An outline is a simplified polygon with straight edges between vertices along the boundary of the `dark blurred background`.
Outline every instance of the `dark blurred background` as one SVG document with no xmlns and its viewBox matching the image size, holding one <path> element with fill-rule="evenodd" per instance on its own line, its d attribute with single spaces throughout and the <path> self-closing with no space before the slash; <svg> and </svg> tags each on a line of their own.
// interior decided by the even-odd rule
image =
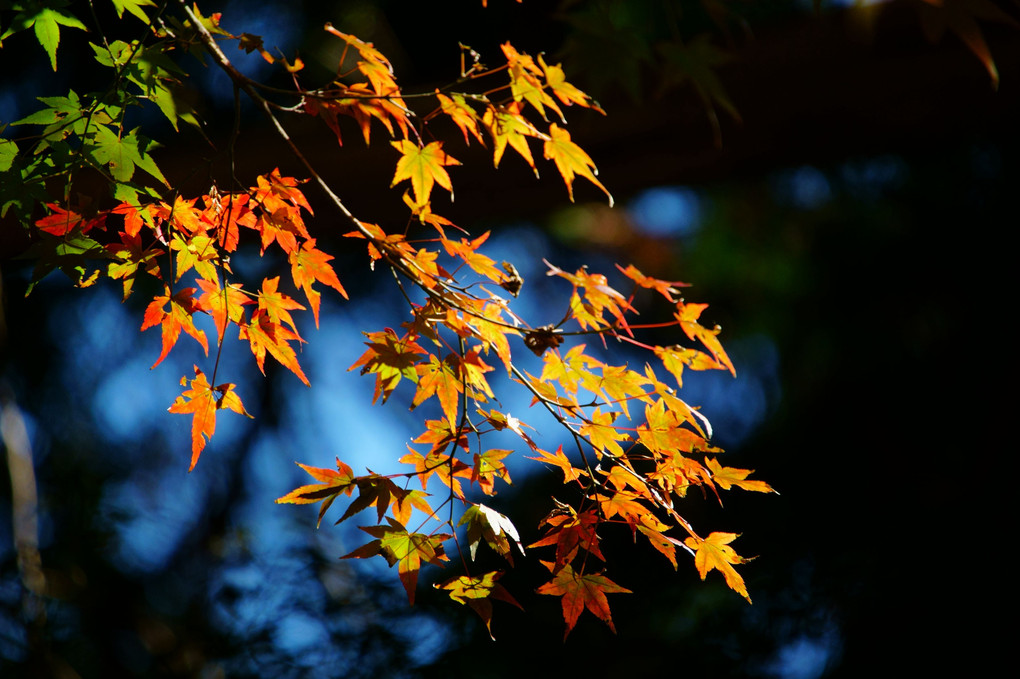
<svg viewBox="0 0 1020 679">
<path fill-rule="evenodd" d="M 985 609 L 999 602 L 999 524 L 1004 467 L 984 461 L 1004 448 L 990 423 L 1009 401 L 998 350 L 1019 167 L 1020 31 L 987 10 L 1017 5 L 974 2 L 952 5 L 994 19 L 979 24 L 1002 79 L 997 90 L 979 59 L 951 29 L 939 37 L 922 3 L 750 3 L 618 1 L 480 2 L 265 2 L 203 4 L 223 11 L 227 30 L 262 34 L 268 47 L 302 55 L 310 80 L 328 73 L 337 48 L 319 28 L 326 20 L 377 45 L 392 60 L 404 91 L 428 91 L 456 76 L 460 41 L 497 61 L 501 41 L 563 63 L 569 79 L 599 99 L 608 116 L 570 110 L 570 132 L 595 160 L 618 205 L 610 211 L 597 188 L 577 184 L 572 206 L 551 164 L 540 165 L 542 182 L 515 156 L 490 173 L 489 150 L 451 138 L 447 149 L 472 169 L 452 170 L 457 202 L 435 209 L 476 234 L 491 228 L 489 256 L 514 261 L 526 280 L 520 308 L 529 319 L 563 314 L 541 304 L 559 291 L 543 276 L 542 256 L 566 269 L 584 264 L 609 274 L 613 262 L 632 262 L 650 276 L 693 283 L 685 298 L 710 304 L 708 321 L 720 324 L 739 377 L 698 374 L 685 379 L 684 396 L 712 419 L 729 466 L 752 468 L 782 495 L 729 492 L 724 510 L 711 498 L 690 497 L 685 511 L 701 528 L 742 533 L 737 551 L 758 557 L 741 569 L 755 604 L 749 606 L 713 573 L 703 584 L 689 562 L 676 573 L 660 555 L 608 533 L 609 577 L 635 593 L 610 597 L 618 635 L 586 613 L 565 644 L 558 600 L 532 593 L 542 576 L 534 555 L 504 579 L 528 612 L 497 605 L 492 643 L 474 614 L 423 588 L 413 609 L 386 565 L 337 560 L 368 539 L 353 527 L 314 526 L 315 510 L 271 502 L 305 480 L 293 461 L 328 467 L 336 455 L 359 470 L 391 472 L 417 425 L 398 395 L 385 407 L 370 407 L 372 381 L 346 371 L 362 352 L 360 331 L 395 326 L 406 313 L 385 272 L 368 272 L 362 250 L 337 236 L 348 229 L 318 202 L 312 232 L 337 260 L 351 303 L 324 300 L 322 327 L 302 326 L 308 389 L 282 369 L 261 380 L 244 346 L 225 353 L 221 374 L 236 383 L 254 422 L 224 415 L 195 472 L 187 474 L 189 420 L 165 412 L 200 353 L 188 337 L 152 372 L 160 341 L 155 331 L 140 334 L 141 294 L 121 305 L 118 285 L 75 290 L 55 273 L 24 298 L 31 269 L 15 258 L 17 237 L 4 234 L 1 380 L 7 477 L 0 485 L 0 674 L 4 677 L 345 677 L 690 675 L 807 678 L 980 670 L 999 627 Z M 314 120 L 295 119 L 296 138 L 357 215 L 380 224 L 407 220 L 379 126 L 367 151 L 352 124 L 340 150 Z M 31 113 L 32 98 L 90 88 L 85 41 L 70 33 L 59 56 L 77 65 L 54 77 L 29 34 L 4 40 L 0 122 Z M 514 518 L 528 544 L 560 483 L 548 470 L 519 462 L 493 506 Z M 157 156 L 175 182 L 202 193 L 223 170 L 225 158 L 189 131 Z M 302 172 L 247 109 L 238 151 L 241 173 Z M 208 135 L 221 150 L 232 105 L 225 77 L 188 65 Z M 40 564 L 19 569 L 11 510 L 35 502 Z M 518 395 L 503 406 L 543 431 L 542 447 L 554 450 L 558 434 Z M 273 264 L 239 255 L 237 269 L 252 278 Z M 257 55 L 236 59 L 258 77 L 277 78 Z M 175 139 L 165 122 L 151 116 L 154 138 Z M 617 351 L 614 362 L 644 358 Z"/>
</svg>

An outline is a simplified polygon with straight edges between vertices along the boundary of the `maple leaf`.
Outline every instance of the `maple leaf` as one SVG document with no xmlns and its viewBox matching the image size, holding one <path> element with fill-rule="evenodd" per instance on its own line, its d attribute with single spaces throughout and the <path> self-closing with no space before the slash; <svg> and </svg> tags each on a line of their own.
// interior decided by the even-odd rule
<svg viewBox="0 0 1020 679">
<path fill-rule="evenodd" d="M 487 231 L 477 238 L 469 242 L 466 238 L 459 243 L 442 238 L 441 241 L 449 255 L 461 257 L 468 266 L 476 272 L 494 282 L 499 283 L 505 278 L 504 273 L 496 268 L 494 260 L 476 251 L 488 238 L 491 233 Z"/>
<path fill-rule="evenodd" d="M 472 476 L 472 482 L 477 482 L 485 495 L 495 495 L 495 478 L 499 478 L 508 484 L 512 485 L 508 469 L 502 460 L 513 452 L 512 450 L 496 449 L 490 449 L 481 454 L 475 454 Z"/>
<path fill-rule="evenodd" d="M 403 195 L 403 201 L 408 207 L 421 224 L 428 224 L 434 227 L 439 233 L 442 238 L 446 237 L 443 227 L 448 226 L 455 228 L 466 233 L 465 231 L 444 217 L 432 212 L 431 206 L 431 202 L 417 203 L 410 197 L 410 193 L 406 191 Z M 431 254 L 439 255 L 430 251 Z"/>
<path fill-rule="evenodd" d="M 406 139 L 390 143 L 402 154 L 397 163 L 397 168 L 390 187 L 406 179 L 410 179 L 416 203 L 428 202 L 434 184 L 438 184 L 451 193 L 451 201 L 453 194 L 452 182 L 444 167 L 454 165 L 460 165 L 459 161 L 442 151 L 442 142 L 436 141 L 422 147 Z"/>
<path fill-rule="evenodd" d="M 415 408 L 434 395 L 438 396 L 444 414 L 450 422 L 455 422 L 458 410 L 458 393 L 463 392 L 463 384 L 451 366 L 452 356 L 446 361 L 440 361 L 436 355 L 429 355 L 429 363 L 419 363 L 415 369 L 418 375 L 418 387 L 412 402 L 411 409 Z"/>
<path fill-rule="evenodd" d="M 472 562 L 476 557 L 477 547 L 483 539 L 496 552 L 507 559 L 512 567 L 513 563 L 512 551 L 510 542 L 512 538 L 523 556 L 524 549 L 516 528 L 508 517 L 482 504 L 474 504 L 466 510 L 459 521 L 458 526 L 468 524 L 467 535 Z"/>
<path fill-rule="evenodd" d="M 484 144 L 479 127 L 481 121 L 477 113 L 467 102 L 463 95 L 455 93 L 450 96 L 445 95 L 437 91 L 436 95 L 440 105 L 442 113 L 446 114 L 457 126 L 463 132 L 465 143 L 470 144 L 468 133 L 472 134 L 480 143 Z"/>
<path fill-rule="evenodd" d="M 508 72 L 511 82 L 510 86 L 512 96 L 515 102 L 525 101 L 532 105 L 545 120 L 545 106 L 555 111 L 561 120 L 565 122 L 562 112 L 552 97 L 544 90 L 544 86 L 539 77 L 543 75 L 543 71 L 528 54 L 519 53 L 509 42 L 500 46 L 508 62 Z"/>
<path fill-rule="evenodd" d="M 333 27 L 331 23 L 327 23 L 324 28 L 328 32 L 333 35 L 340 38 L 359 51 L 360 56 L 368 62 L 376 64 L 380 66 L 392 74 L 393 72 L 392 66 L 388 58 L 375 48 L 373 43 L 364 41 L 353 35 L 344 33 Z"/>
<path fill-rule="evenodd" d="M 334 100 L 317 100 L 313 98 L 306 99 L 304 108 L 307 113 L 321 117 L 337 138 L 338 144 L 343 145 L 337 115 L 345 115 L 354 119 L 361 129 L 366 145 L 370 145 L 371 120 L 375 119 L 381 122 L 392 137 L 395 133 L 393 122 L 400 128 L 405 138 L 407 138 L 409 125 L 409 112 L 400 99 L 396 90 L 389 94 L 374 91 L 362 82 L 341 89 L 341 93 L 351 96 L 342 96 Z"/>
<path fill-rule="evenodd" d="M 301 208 L 313 215 L 313 211 L 304 195 L 298 187 L 303 182 L 291 177 L 286 177 L 281 175 L 277 167 L 269 175 L 260 175 L 257 179 L 257 187 L 252 188 L 255 203 L 263 205 L 266 210 L 273 212 L 285 205 L 289 205 L 295 208 Z"/>
<path fill-rule="evenodd" d="M 240 284 L 229 285 L 225 288 L 221 288 L 217 278 L 210 280 L 201 277 L 197 282 L 204 292 L 198 301 L 201 308 L 212 315 L 217 329 L 218 337 L 222 339 L 225 333 L 227 323 L 231 321 L 239 325 L 244 321 L 244 311 L 243 307 L 254 303 L 242 289 Z"/>
<path fill-rule="evenodd" d="M 544 145 L 544 157 L 554 161 L 558 170 L 566 183 L 570 200 L 574 202 L 572 185 L 576 174 L 584 177 L 601 189 L 608 197 L 610 208 L 614 203 L 613 197 L 605 187 L 597 178 L 597 170 L 590 156 L 572 141 L 568 132 L 554 123 L 550 125 L 549 136 Z"/>
<path fill-rule="evenodd" d="M 66 236 L 76 227 L 81 225 L 81 233 L 85 234 L 90 230 L 97 227 L 101 229 L 105 227 L 105 214 L 98 215 L 91 219 L 86 219 L 72 210 L 66 210 L 56 203 L 49 203 L 45 206 L 51 210 L 51 214 L 37 220 L 34 224 L 42 231 L 57 236 Z"/>
<path fill-rule="evenodd" d="M 677 288 L 684 287 L 689 287 L 689 284 L 678 281 L 666 281 L 646 276 L 634 266 L 630 265 L 625 269 L 618 264 L 615 266 L 625 275 L 641 287 L 655 290 L 673 304 L 677 301 L 676 297 L 680 292 Z"/>
<path fill-rule="evenodd" d="M 194 207 L 198 199 L 186 199 L 178 195 L 175 199 L 173 206 L 161 202 L 156 207 L 154 216 L 165 222 L 168 222 L 173 229 L 189 234 L 206 231 L 209 226 L 202 217 L 202 211 Z"/>
<path fill-rule="evenodd" d="M 124 222 L 125 232 L 128 236 L 135 237 L 140 233 L 143 227 L 148 226 L 151 228 L 154 226 L 153 216 L 154 206 L 141 207 L 124 202 L 122 202 L 112 209 L 109 213 L 123 216 Z"/>
<path fill-rule="evenodd" d="M 329 262 L 333 257 L 315 248 L 316 239 L 308 239 L 302 244 L 301 248 L 289 254 L 289 259 L 294 285 L 304 291 L 311 307 L 317 328 L 319 327 L 320 294 L 312 288 L 313 282 L 318 281 L 334 289 L 346 299 L 350 299 Z"/>
<path fill-rule="evenodd" d="M 647 537 L 651 546 L 664 555 L 670 562 L 676 571 L 678 568 L 675 549 L 677 545 L 682 546 L 682 543 L 674 538 L 664 535 L 658 530 L 653 529 L 643 525 L 638 525 L 638 530 Z"/>
<path fill-rule="evenodd" d="M 718 326 L 710 330 L 700 325 L 698 319 L 708 304 L 687 304 L 679 303 L 679 309 L 674 316 L 689 339 L 698 339 L 712 354 L 715 358 L 729 369 L 735 377 L 735 369 L 717 337 L 722 328 Z"/>
<path fill-rule="evenodd" d="M 298 362 L 294 349 L 288 344 L 292 340 L 303 341 L 296 333 L 271 320 L 268 313 L 263 309 L 257 309 L 253 315 L 251 322 L 240 325 L 240 339 L 249 339 L 250 347 L 261 372 L 265 374 L 264 364 L 265 356 L 267 352 L 280 363 L 296 374 L 306 386 L 311 386 Z"/>
<path fill-rule="evenodd" d="M 746 479 L 754 470 L 724 467 L 714 458 L 707 458 L 706 465 L 712 473 L 712 480 L 725 490 L 729 490 L 733 485 L 746 490 L 767 493 L 776 491 L 763 481 L 751 479 Z"/>
<path fill-rule="evenodd" d="M 601 509 L 606 519 L 611 519 L 615 516 L 620 516 L 634 532 L 645 517 L 649 515 L 649 508 L 643 504 L 631 492 L 620 491 L 611 495 L 595 494 L 595 498 L 600 504 Z"/>
<path fill-rule="evenodd" d="M 322 501 L 317 521 L 317 528 L 321 523 L 322 517 L 341 492 L 349 496 L 353 493 L 354 483 L 353 471 L 350 467 L 336 458 L 337 470 L 313 467 L 298 463 L 297 464 L 320 483 L 301 486 L 276 500 L 276 503 L 307 504 Z"/>
<path fill-rule="evenodd" d="M 537 450 L 541 457 L 530 457 L 526 458 L 546 463 L 559 468 L 560 468 L 564 475 L 564 484 L 573 481 L 580 483 L 580 477 L 588 475 L 586 471 L 577 469 L 573 467 L 570 461 L 563 452 L 561 444 L 557 449 L 555 453 L 551 454 L 543 450 Z"/>
<path fill-rule="evenodd" d="M 119 232 L 121 244 L 112 243 L 105 246 L 108 253 L 115 261 L 111 262 L 108 269 L 108 276 L 112 279 L 123 279 L 123 300 L 127 300 L 132 291 L 133 285 L 139 273 L 144 272 L 157 278 L 161 277 L 159 264 L 157 258 L 165 252 L 158 248 L 143 248 L 140 234 L 131 235 L 126 232 Z"/>
<path fill-rule="evenodd" d="M 204 197 L 207 207 L 203 218 L 215 227 L 215 240 L 226 253 L 236 251 L 240 239 L 239 224 L 255 230 L 257 223 L 257 217 L 250 207 L 248 194 L 230 194 L 225 198 L 212 191 L 213 195 Z"/>
<path fill-rule="evenodd" d="M 530 165 L 537 178 L 539 174 L 527 141 L 528 137 L 543 139 L 549 138 L 536 129 L 521 113 L 522 104 L 518 101 L 503 107 L 489 106 L 483 116 L 483 123 L 493 137 L 494 145 L 493 164 L 497 169 L 508 144 L 513 149 Z"/>
<path fill-rule="evenodd" d="M 264 311 L 271 321 L 276 324 L 285 324 L 289 325 L 294 335 L 299 337 L 297 332 L 296 325 L 288 310 L 301 310 L 305 308 L 287 295 L 278 291 L 279 276 L 270 279 L 266 277 L 263 281 L 262 288 L 258 297 L 258 308 Z"/>
<path fill-rule="evenodd" d="M 741 595 L 750 603 L 752 603 L 743 580 L 733 567 L 734 564 L 741 564 L 750 560 L 739 556 L 728 544 L 739 536 L 733 533 L 712 532 L 706 539 L 700 539 L 692 536 L 685 539 L 684 544 L 695 550 L 695 564 L 703 581 L 706 577 L 708 572 L 714 569 L 719 570 L 723 575 L 728 586 Z"/>
<path fill-rule="evenodd" d="M 65 3 L 15 3 L 13 7 L 20 11 L 12 20 L 11 24 L 0 37 L 0 43 L 14 33 L 32 27 L 37 40 L 49 56 L 50 63 L 53 71 L 57 72 L 57 61 L 56 54 L 60 39 L 60 26 L 87 31 L 87 27 L 72 15 L 60 11 L 59 7 Z"/>
<path fill-rule="evenodd" d="M 507 336 L 520 334 L 516 329 L 507 327 L 507 323 L 503 316 L 506 307 L 502 300 L 497 298 L 493 301 L 484 303 L 476 312 L 465 317 L 464 322 L 473 330 L 475 335 L 481 342 L 486 354 L 491 346 L 506 367 L 508 375 L 512 373 L 511 352 Z"/>
<path fill-rule="evenodd" d="M 554 95 L 565 105 L 577 104 L 583 107 L 590 108 L 605 115 L 604 111 L 585 93 L 570 83 L 566 81 L 565 74 L 560 64 L 552 66 L 546 64 L 541 53 L 538 57 L 538 62 L 544 73 L 547 84 Z"/>
<path fill-rule="evenodd" d="M 298 238 L 305 240 L 310 238 L 301 213 L 301 208 L 312 214 L 312 210 L 303 194 L 298 187 L 299 181 L 293 178 L 281 176 L 277 168 L 271 174 L 257 177 L 257 186 L 251 188 L 254 195 L 253 201 L 263 209 L 255 222 L 253 228 L 261 233 L 262 254 L 274 241 L 289 255 L 298 249 Z"/>
<path fill-rule="evenodd" d="M 523 427 L 533 428 L 508 413 L 505 414 L 493 409 L 487 412 L 479 408 L 477 412 L 484 417 L 498 431 L 505 429 L 509 429 L 519 436 L 534 452 L 539 450 L 533 439 L 524 431 Z"/>
<path fill-rule="evenodd" d="M 657 357 L 662 361 L 664 366 L 675 378 L 679 387 L 683 386 L 682 376 L 685 365 L 694 370 L 725 369 L 727 367 L 704 352 L 679 346 L 672 347 L 655 347 L 654 351 Z"/>
<path fill-rule="evenodd" d="M 378 474 L 368 474 L 370 475 L 354 478 L 355 482 L 359 491 L 359 496 L 348 508 L 336 523 L 340 523 L 361 511 L 374 505 L 377 510 L 377 521 L 381 522 L 392 501 L 404 495 L 408 492 L 401 489 L 390 479 Z M 407 506 L 405 514 L 409 515 L 411 506 Z"/>
<path fill-rule="evenodd" d="M 372 373 L 376 374 L 375 392 L 373 398 L 373 404 L 381 397 L 384 404 L 402 377 L 416 382 L 418 378 L 415 365 L 429 353 L 407 336 L 399 339 L 393 329 L 387 328 L 382 332 L 364 333 L 371 341 L 365 343 L 369 348 L 347 371 L 362 365 L 361 374 Z"/>
<path fill-rule="evenodd" d="M 597 407 L 591 416 L 591 421 L 581 426 L 579 432 L 582 436 L 586 436 L 600 458 L 605 451 L 616 457 L 624 456 L 624 452 L 618 442 L 632 440 L 629 435 L 616 429 L 613 423 L 620 412 L 609 412 L 603 413 Z"/>
<path fill-rule="evenodd" d="M 192 414 L 192 454 L 189 471 L 193 470 L 206 443 L 215 433 L 216 411 L 220 409 L 228 409 L 251 418 L 252 416 L 246 412 L 238 395 L 234 391 L 235 385 L 231 383 L 222 384 L 212 388 L 206 377 L 198 367 L 194 366 L 196 378 L 190 381 L 190 387 L 184 391 L 169 408 L 169 412 L 177 414 Z M 186 377 L 181 380 L 181 386 L 188 386 L 189 382 Z"/>
<path fill-rule="evenodd" d="M 601 519 L 592 508 L 578 512 L 568 505 L 559 505 L 539 524 L 551 526 L 545 537 L 529 546 L 529 548 L 544 546 L 556 546 L 555 569 L 561 568 L 573 560 L 579 549 L 583 549 L 605 562 L 605 558 L 600 551 L 599 540 L 596 529 Z"/>
<path fill-rule="evenodd" d="M 458 477 L 470 479 L 472 475 L 472 468 L 453 456 L 445 454 L 434 448 L 427 456 L 423 456 L 408 445 L 410 453 L 400 458 L 401 463 L 414 465 L 421 481 L 422 489 L 426 489 L 429 478 L 434 474 L 449 488 L 457 498 L 464 499 L 464 495 Z M 423 435 L 415 442 L 428 442 L 421 440 L 427 436 Z M 462 437 L 460 441 L 466 448 L 466 439 Z M 451 441 L 452 437 L 446 436 L 445 442 Z M 445 443 L 437 444 L 445 447 Z"/>
<path fill-rule="evenodd" d="M 413 606 L 418 575 L 422 561 L 442 567 L 442 561 L 448 560 L 444 552 L 442 543 L 453 536 L 449 534 L 440 534 L 430 535 L 408 532 L 404 525 L 390 517 L 386 517 L 389 526 L 358 526 L 377 539 L 340 558 L 367 558 L 380 554 L 384 557 L 390 566 L 398 563 L 398 574 L 408 596 L 409 602 Z"/>
<path fill-rule="evenodd" d="M 644 376 L 624 366 L 617 366 L 603 365 L 602 370 L 602 376 L 598 384 L 598 391 L 607 395 L 610 403 L 619 404 L 627 418 L 630 418 L 628 403 L 631 398 L 648 403 L 652 402 L 650 397 L 643 387 L 649 382 Z"/>
<path fill-rule="evenodd" d="M 631 593 L 631 591 L 616 584 L 601 574 L 587 574 L 575 572 L 569 564 L 557 571 L 553 579 L 536 590 L 540 594 L 561 596 L 563 613 L 567 627 L 564 636 L 564 641 L 574 627 L 580 615 L 585 608 L 607 624 L 612 631 L 616 633 L 606 595 L 610 593 Z M 552 570 L 552 564 L 542 563 Z"/>
<path fill-rule="evenodd" d="M 417 509 L 422 512 L 428 517 L 434 517 L 435 511 L 426 499 L 430 495 L 423 491 L 402 489 L 394 485 L 397 490 L 393 494 L 393 500 L 390 506 L 393 516 L 400 522 L 405 525 L 410 521 L 412 509 Z"/>
<path fill-rule="evenodd" d="M 201 308 L 198 302 L 192 298 L 197 288 L 185 288 L 171 296 L 169 286 L 164 286 L 164 294 L 154 298 L 147 308 L 143 318 L 142 331 L 157 325 L 162 325 L 162 352 L 151 368 L 154 368 L 162 362 L 176 343 L 182 330 L 200 343 L 208 356 L 208 343 L 204 331 L 196 329 L 191 315 Z M 164 307 L 170 303 L 170 312 L 165 311 Z"/>
<path fill-rule="evenodd" d="M 219 253 L 215 245 L 215 240 L 204 232 L 200 231 L 192 234 L 187 234 L 180 231 L 175 231 L 170 242 L 170 249 L 177 252 L 175 281 L 179 281 L 186 272 L 194 268 L 199 275 L 210 280 L 216 278 L 217 274 L 215 262 L 219 259 Z"/>
<path fill-rule="evenodd" d="M 602 274 L 588 272 L 586 265 L 579 268 L 575 273 L 571 274 L 543 259 L 548 268 L 546 276 L 557 276 L 568 280 L 575 287 L 570 302 L 572 317 L 585 329 L 589 327 L 598 330 L 611 325 L 604 319 L 604 314 L 607 310 L 616 320 L 617 325 L 633 337 L 624 315 L 625 311 L 635 311 L 628 301 L 620 292 L 609 286 L 607 278 Z M 583 302 L 577 292 L 581 288 L 584 292 Z"/>
<path fill-rule="evenodd" d="M 502 571 L 493 571 L 477 576 L 459 576 L 442 583 L 435 583 L 434 588 L 448 591 L 450 598 L 459 603 L 468 605 L 483 619 L 491 639 L 496 640 L 491 631 L 492 605 L 489 599 L 497 599 L 511 604 L 522 610 L 523 608 L 509 593 L 503 586 L 496 582 L 502 575 Z"/>
</svg>

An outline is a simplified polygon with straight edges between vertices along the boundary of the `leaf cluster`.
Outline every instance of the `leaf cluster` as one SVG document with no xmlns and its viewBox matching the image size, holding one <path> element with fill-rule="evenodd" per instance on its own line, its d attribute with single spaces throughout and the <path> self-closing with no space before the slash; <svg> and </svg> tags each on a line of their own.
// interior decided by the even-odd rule
<svg viewBox="0 0 1020 679">
<path fill-rule="evenodd" d="M 373 522 L 359 527 L 373 539 L 342 558 L 382 558 L 396 570 L 412 604 L 422 566 L 445 566 L 452 541 L 463 570 L 435 586 L 480 614 L 491 634 L 493 600 L 519 605 L 499 581 L 502 571 L 475 572 L 472 565 L 483 543 L 510 566 L 529 550 L 542 549 L 550 576 L 537 592 L 560 597 L 568 635 L 585 609 L 614 628 L 606 595 L 630 591 L 610 580 L 601 536 L 613 529 L 639 536 L 678 569 L 678 549 L 688 553 L 702 578 L 716 568 L 730 587 L 751 601 L 735 566 L 747 561 L 730 548 L 734 533 L 699 534 L 678 508 L 691 488 L 716 496 L 732 487 L 771 493 L 749 470 L 722 466 L 708 420 L 679 396 L 684 370 L 736 370 L 719 340 L 720 329 L 701 324 L 707 305 L 687 302 L 679 295 L 684 283 L 649 277 L 630 264 L 607 274 L 546 264 L 563 289 L 558 323 L 521 317 L 513 301 L 530 290 L 513 265 L 485 255 L 486 233 L 474 237 L 434 210 L 436 187 L 452 195 L 459 161 L 448 150 L 461 139 L 437 139 L 435 120 L 452 121 L 464 143 L 487 145 L 498 168 L 508 147 L 538 175 L 535 150 L 560 174 L 571 200 L 579 176 L 613 199 L 598 177 L 595 163 L 567 132 L 566 111 L 574 107 L 603 113 L 591 98 L 568 81 L 562 68 L 503 44 L 497 66 L 485 66 L 477 53 L 463 46 L 460 71 L 448 85 L 430 92 L 404 93 L 389 60 L 371 43 L 326 24 L 324 31 L 342 47 L 335 77 L 323 84 L 305 85 L 300 61 L 269 56 L 259 35 L 229 33 L 219 15 L 205 16 L 182 0 L 158 6 L 148 0 L 113 0 L 117 16 L 145 22 L 146 36 L 136 41 L 107 40 L 96 25 L 95 59 L 111 76 L 106 91 L 41 98 L 42 108 L 13 124 L 33 132 L 0 144 L 0 167 L 5 185 L 3 212 L 13 210 L 27 227 L 37 280 L 58 268 L 83 288 L 103 278 L 119 281 L 124 298 L 151 288 L 139 328 L 160 330 L 161 350 L 152 367 L 159 367 L 185 333 L 200 345 L 213 364 L 181 378 L 182 392 L 168 412 L 191 417 L 191 470 L 215 434 L 219 410 L 248 416 L 234 382 L 218 383 L 220 358 L 231 336 L 248 349 L 264 374 L 267 356 L 310 386 L 297 354 L 304 340 L 294 315 L 309 309 L 317 327 L 324 288 L 348 297 L 337 273 L 305 223 L 313 212 L 304 194 L 306 181 L 322 191 L 351 230 L 345 234 L 372 266 L 389 268 L 406 302 L 407 317 L 395 327 L 366 332 L 365 353 L 350 367 L 375 380 L 373 401 L 385 403 L 397 389 L 408 389 L 412 409 L 435 399 L 442 417 L 422 420 L 420 432 L 399 459 L 409 470 L 393 475 L 360 474 L 337 457 L 336 470 L 300 465 L 315 480 L 279 498 L 280 503 L 319 504 L 319 522 L 339 497 L 348 503 L 337 524 L 374 507 Z M 262 113 L 307 169 L 308 181 L 266 170 L 246 185 L 236 179 L 196 196 L 182 195 L 157 166 L 154 142 L 125 121 L 128 107 L 155 106 L 173 126 L 198 121 L 178 93 L 184 74 L 172 56 L 199 54 L 223 70 Z M 406 223 L 378 225 L 355 216 L 286 134 L 289 120 L 315 116 L 341 147 L 346 127 L 355 126 L 367 145 L 383 131 L 390 141 L 375 146 L 395 163 L 390 186 L 405 188 Z M 563 473 L 564 494 L 538 526 L 542 534 L 527 547 L 512 519 L 484 503 L 511 480 L 507 461 L 518 451 L 489 445 L 490 435 L 501 430 L 514 433 L 528 456 Z M 519 418 L 505 409 L 490 379 L 502 371 L 569 435 L 573 449 L 542 450 Z M 85 29 L 61 2 L 19 3 L 7 34 L 32 27 L 55 69 L 59 27 Z M 226 53 L 230 47 L 259 54 L 291 75 L 293 89 L 264 86 L 238 71 Z M 230 259 L 244 242 L 287 263 L 283 272 L 248 281 L 235 272 Z M 646 352 L 648 361 L 638 369 L 602 361 L 588 352 L 585 340 L 625 342 Z M 664 298 L 673 309 L 671 320 L 649 325 L 636 323 L 636 304 L 647 289 Z M 86 173 L 104 179 L 105 195 L 85 199 L 75 191 Z M 523 370 L 514 358 L 523 346 L 543 361 L 538 376 Z M 645 330 L 674 327 L 677 344 L 648 345 Z M 215 342 L 195 321 L 211 316 Z M 463 527 L 468 550 L 462 550 L 457 528 Z M 156 285 L 135 286 L 140 277 Z"/>
</svg>

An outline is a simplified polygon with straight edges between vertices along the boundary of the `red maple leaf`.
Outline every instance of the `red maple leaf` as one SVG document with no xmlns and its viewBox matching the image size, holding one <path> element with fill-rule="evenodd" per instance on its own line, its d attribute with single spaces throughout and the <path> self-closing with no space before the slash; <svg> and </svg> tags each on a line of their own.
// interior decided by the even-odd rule
<svg viewBox="0 0 1020 679">
<path fill-rule="evenodd" d="M 536 590 L 540 594 L 561 596 L 564 619 L 567 625 L 564 640 L 573 629 L 580 615 L 585 608 L 605 622 L 615 634 L 616 633 L 606 595 L 610 593 L 631 593 L 631 591 L 616 584 L 601 574 L 585 574 L 575 572 L 569 564 L 558 571 L 553 579 Z M 542 562 L 552 570 L 553 564 Z"/>
</svg>

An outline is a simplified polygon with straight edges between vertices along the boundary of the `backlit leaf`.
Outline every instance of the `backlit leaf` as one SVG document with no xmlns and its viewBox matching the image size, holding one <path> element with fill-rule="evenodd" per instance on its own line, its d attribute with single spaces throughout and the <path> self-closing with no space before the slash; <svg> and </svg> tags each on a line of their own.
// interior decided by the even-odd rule
<svg viewBox="0 0 1020 679">
<path fill-rule="evenodd" d="M 612 631 L 616 633 L 606 595 L 610 593 L 631 593 L 631 591 L 616 584 L 601 574 L 591 574 L 577 573 L 568 565 L 560 569 L 552 580 L 537 589 L 537 593 L 562 597 L 563 616 L 566 623 L 565 639 L 575 626 L 580 615 L 586 608 L 609 626 Z"/>
<path fill-rule="evenodd" d="M 574 202 L 573 183 L 576 174 L 584 177 L 604 192 L 608 196 L 610 208 L 614 203 L 613 197 L 605 187 L 597 178 L 597 170 L 590 156 L 572 141 L 569 133 L 554 123 L 550 125 L 549 136 L 544 145 L 544 155 L 546 159 L 553 160 L 558 170 L 566 183 L 570 200 Z"/>
<path fill-rule="evenodd" d="M 391 143 L 401 154 L 391 185 L 392 187 L 404 180 L 410 180 L 415 197 L 416 202 L 421 203 L 428 202 L 434 184 L 438 184 L 453 194 L 452 182 L 444 167 L 461 164 L 442 150 L 442 142 L 432 142 L 423 147 L 405 139 Z"/>
<path fill-rule="evenodd" d="M 193 415 L 191 434 L 192 438 L 192 454 L 189 471 L 193 470 L 205 445 L 215 432 L 216 411 L 224 408 L 246 416 L 251 417 L 245 410 L 240 399 L 234 391 L 235 384 L 224 384 L 212 387 L 200 369 L 194 365 L 195 378 L 189 381 L 182 377 L 182 385 L 190 387 L 169 407 L 169 413 Z"/>
<path fill-rule="evenodd" d="M 684 542 L 687 546 L 695 550 L 695 564 L 702 579 L 705 579 L 709 571 L 716 569 L 722 573 L 729 587 L 751 602 L 742 578 L 732 566 L 744 563 L 750 560 L 739 556 L 728 544 L 739 536 L 733 533 L 712 532 L 705 540 L 689 536 Z"/>
</svg>

